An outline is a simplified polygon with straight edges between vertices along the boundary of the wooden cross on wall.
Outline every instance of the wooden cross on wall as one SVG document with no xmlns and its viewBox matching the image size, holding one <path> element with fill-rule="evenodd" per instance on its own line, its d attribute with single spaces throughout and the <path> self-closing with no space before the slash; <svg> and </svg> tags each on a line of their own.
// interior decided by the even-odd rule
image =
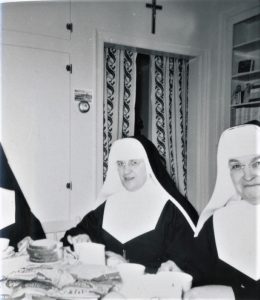
<svg viewBox="0 0 260 300">
<path fill-rule="evenodd" d="M 147 8 L 151 8 L 152 10 L 152 34 L 155 34 L 155 30 L 156 14 L 156 10 L 159 9 L 157 10 L 162 10 L 162 6 L 161 5 L 157 5 L 156 2 L 156 0 L 152 0 L 152 5 L 151 3 L 147 3 L 146 6 Z"/>
</svg>

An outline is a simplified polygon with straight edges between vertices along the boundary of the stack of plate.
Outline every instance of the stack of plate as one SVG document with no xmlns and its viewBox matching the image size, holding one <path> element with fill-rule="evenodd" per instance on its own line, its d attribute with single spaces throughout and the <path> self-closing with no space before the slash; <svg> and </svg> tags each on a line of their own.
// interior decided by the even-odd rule
<svg viewBox="0 0 260 300">
<path fill-rule="evenodd" d="M 41 239 L 43 240 L 38 240 L 30 242 L 27 248 L 27 251 L 29 255 L 29 260 L 32 262 L 42 263 L 55 262 L 61 259 L 63 255 L 62 248 L 62 243 L 47 239 Z"/>
</svg>

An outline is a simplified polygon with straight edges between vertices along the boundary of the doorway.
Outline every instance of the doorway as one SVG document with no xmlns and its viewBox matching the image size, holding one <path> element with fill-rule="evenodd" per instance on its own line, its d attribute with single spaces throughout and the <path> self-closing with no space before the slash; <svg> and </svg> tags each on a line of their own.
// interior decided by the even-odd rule
<svg viewBox="0 0 260 300">
<path fill-rule="evenodd" d="M 178 54 L 182 53 L 184 56 L 193 57 L 189 62 L 190 67 L 189 90 L 189 111 L 188 124 L 189 128 L 188 137 L 187 186 L 187 192 L 190 202 L 199 210 L 205 204 L 200 200 L 208 198 L 208 184 L 209 178 L 207 170 L 208 170 L 208 131 L 206 114 L 209 109 L 209 100 L 207 86 L 205 83 L 208 79 L 208 54 L 206 50 L 184 46 L 161 41 L 155 41 L 154 38 L 133 37 L 111 32 L 103 31 L 98 31 L 96 34 L 96 104 L 96 143 L 97 147 L 96 156 L 96 195 L 97 195 L 103 183 L 103 113 L 104 81 L 104 63 L 105 59 L 104 54 L 104 49 L 105 45 L 125 45 L 129 48 L 136 49 L 146 55 L 149 48 L 150 53 L 174 53 Z"/>
<path fill-rule="evenodd" d="M 150 126 L 150 117 L 149 119 L 150 113 L 150 82 L 149 78 L 150 70 L 150 57 L 146 54 L 138 53 L 136 61 L 136 74 L 137 72 L 136 81 L 136 94 L 135 117 L 135 135 L 139 135 L 141 134 L 150 139 L 151 135 L 149 130 Z"/>
</svg>

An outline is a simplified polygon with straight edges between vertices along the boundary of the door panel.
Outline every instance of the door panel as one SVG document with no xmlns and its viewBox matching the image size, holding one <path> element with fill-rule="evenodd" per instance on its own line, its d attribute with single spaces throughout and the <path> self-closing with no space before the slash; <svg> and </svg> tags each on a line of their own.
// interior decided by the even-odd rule
<svg viewBox="0 0 260 300">
<path fill-rule="evenodd" d="M 4 3 L 2 5 L 2 22 L 4 30 L 10 30 L 18 32 L 25 32 L 35 34 L 39 34 L 45 36 L 54 37 L 64 39 L 70 39 L 70 32 L 66 28 L 66 24 L 70 22 L 70 1 L 61 1 L 49 2 L 37 1 L 35 2 L 26 2 Z"/>
<path fill-rule="evenodd" d="M 2 132 L 2 140 L 11 166 L 32 210 L 42 222 L 69 220 L 70 192 L 66 188 L 66 184 L 70 179 L 70 73 L 66 71 L 66 66 L 69 62 L 69 54 L 22 47 L 3 45 L 2 50 L 2 97 L 1 106 L 2 118 L 1 122 Z"/>
</svg>

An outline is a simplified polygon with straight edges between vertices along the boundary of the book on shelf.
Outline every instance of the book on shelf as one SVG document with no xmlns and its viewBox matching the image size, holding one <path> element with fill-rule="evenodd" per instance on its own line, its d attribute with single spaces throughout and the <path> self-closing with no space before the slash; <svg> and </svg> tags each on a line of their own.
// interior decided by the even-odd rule
<svg viewBox="0 0 260 300">
<path fill-rule="evenodd" d="M 249 99 L 250 103 L 252 101 L 260 100 L 260 86 L 258 87 L 252 87 L 250 90 L 250 94 Z"/>
<path fill-rule="evenodd" d="M 252 59 L 246 59 L 248 60 L 243 60 L 239 61 L 238 66 L 238 73 L 244 73 L 249 72 L 254 70 L 254 60 Z"/>
<path fill-rule="evenodd" d="M 235 126 L 235 125 L 239 125 L 244 124 L 252 120 L 260 120 L 260 107 L 243 107 L 235 109 L 235 114 L 234 112 L 231 116 L 231 124 Z"/>
</svg>

